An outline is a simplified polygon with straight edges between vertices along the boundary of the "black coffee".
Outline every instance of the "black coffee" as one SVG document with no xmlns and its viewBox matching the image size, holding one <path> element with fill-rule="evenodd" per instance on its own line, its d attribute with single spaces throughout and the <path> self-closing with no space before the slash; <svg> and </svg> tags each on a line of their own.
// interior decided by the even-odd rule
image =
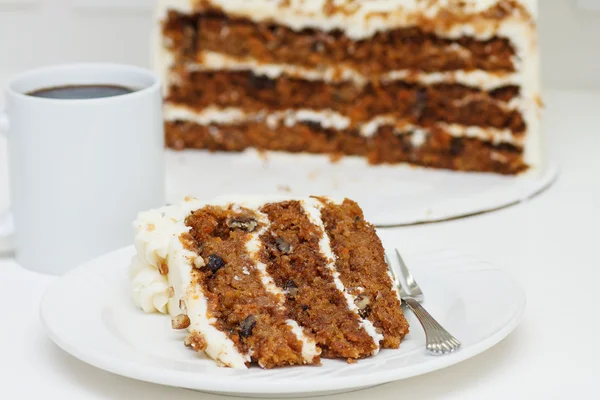
<svg viewBox="0 0 600 400">
<path fill-rule="evenodd" d="M 53 87 L 41 89 L 28 93 L 29 96 L 52 99 L 94 99 L 118 96 L 134 92 L 134 90 L 126 87 L 114 85 L 73 85 L 71 86 L 65 86 Z"/>
</svg>

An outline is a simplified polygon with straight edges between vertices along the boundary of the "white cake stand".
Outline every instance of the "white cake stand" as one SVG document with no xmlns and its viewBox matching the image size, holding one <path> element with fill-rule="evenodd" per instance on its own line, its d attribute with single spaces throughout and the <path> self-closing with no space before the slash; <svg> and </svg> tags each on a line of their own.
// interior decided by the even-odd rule
<svg viewBox="0 0 600 400">
<path fill-rule="evenodd" d="M 189 195 L 203 199 L 209 199 L 221 196 L 261 196 L 268 195 L 291 196 L 324 195 L 339 198 L 348 197 L 358 202 L 364 210 L 366 219 L 379 226 L 406 225 L 439 221 L 472 215 L 505 207 L 527 200 L 549 187 L 558 175 L 558 166 L 551 162 L 543 169 L 535 169 L 518 176 L 501 176 L 493 174 L 456 172 L 400 165 L 369 166 L 362 158 L 346 157 L 333 164 L 327 156 L 302 154 L 292 155 L 272 152 L 263 154 L 253 151 L 242 153 L 229 153 L 188 150 L 180 152 L 167 150 L 167 201 L 177 202 Z"/>
</svg>

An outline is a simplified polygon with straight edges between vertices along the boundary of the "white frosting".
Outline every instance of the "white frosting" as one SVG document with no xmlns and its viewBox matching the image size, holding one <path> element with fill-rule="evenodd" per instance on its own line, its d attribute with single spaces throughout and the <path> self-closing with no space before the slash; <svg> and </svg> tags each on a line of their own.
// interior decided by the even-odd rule
<svg viewBox="0 0 600 400">
<path fill-rule="evenodd" d="M 244 122 L 248 120 L 248 115 L 243 109 L 230 107 L 231 108 L 220 108 L 212 106 L 203 109 L 199 112 L 184 106 L 179 106 L 167 103 L 164 108 L 163 113 L 164 119 L 167 121 L 189 121 L 200 125 L 223 124 L 232 124 Z M 255 113 L 255 118 L 259 117 Z"/>
<path fill-rule="evenodd" d="M 171 104 L 166 104 L 164 112 L 165 121 L 191 121 L 201 125 L 220 124 L 240 124 L 246 122 L 256 122 L 265 120 L 271 129 L 276 129 L 280 124 L 285 122 L 286 126 L 294 126 L 290 122 L 306 121 L 317 122 L 326 127 L 332 127 L 339 130 L 343 130 L 351 127 L 350 119 L 331 110 L 318 111 L 314 110 L 301 110 L 267 113 L 246 113 L 243 109 L 233 108 L 220 109 L 215 107 L 210 107 L 197 112 L 184 106 L 179 106 Z M 468 126 L 457 124 L 439 123 L 434 126 L 444 130 L 454 137 L 460 137 L 475 138 L 496 144 L 507 143 L 519 146 L 524 144 L 523 139 L 513 136 L 509 129 L 500 129 L 488 127 Z M 397 134 L 406 134 L 410 132 L 419 132 L 418 136 L 428 135 L 432 132 L 428 129 L 407 123 L 392 116 L 384 116 L 377 117 L 357 127 L 362 135 L 368 137 L 374 135 L 381 126 L 394 126 Z"/>
<path fill-rule="evenodd" d="M 242 59 L 210 51 L 204 51 L 201 56 L 202 64 L 188 64 L 187 69 L 191 71 L 211 71 L 226 70 L 235 71 L 250 70 L 257 75 L 265 76 L 271 79 L 276 79 L 284 75 L 314 81 L 337 82 L 352 81 L 359 85 L 365 85 L 370 79 L 351 67 L 341 65 L 316 69 L 287 64 L 265 64 L 250 58 Z M 466 71 L 462 70 L 439 72 L 429 72 L 406 70 L 397 70 L 381 74 L 382 81 L 387 82 L 402 80 L 429 85 L 446 82 L 452 82 L 488 90 L 510 85 L 520 85 L 522 78 L 520 73 L 492 72 L 480 70 Z"/>
<path fill-rule="evenodd" d="M 286 322 L 298 339 L 302 342 L 302 355 L 303 359 L 307 362 L 312 362 L 316 356 L 321 355 L 321 349 L 316 347 L 316 342 L 310 338 L 305 335 L 303 330 L 298 324 L 295 320 L 290 319 L 286 321 Z"/>
<path fill-rule="evenodd" d="M 319 245 L 321 254 L 327 259 L 327 263 L 326 267 L 331 273 L 335 286 L 344 296 L 346 300 L 348 309 L 357 315 L 359 310 L 355 303 L 356 297 L 347 292 L 340 278 L 340 274 L 337 270 L 335 264 L 336 257 L 332 250 L 330 240 L 325 230 L 325 227 L 321 217 L 321 209 L 323 205 L 319 200 L 311 198 L 300 202 L 305 213 L 309 219 L 322 233 Z M 371 321 L 367 319 L 363 319 L 359 317 L 361 320 L 361 326 L 373 340 L 376 348 L 373 352 L 374 355 L 379 352 L 379 343 L 384 339 L 383 335 L 379 334 L 376 330 Z"/>
<path fill-rule="evenodd" d="M 200 332 L 207 343 L 206 354 L 222 365 L 234 368 L 246 368 L 246 363 L 251 361 L 249 354 L 241 354 L 237 349 L 234 343 L 226 334 L 215 327 L 216 319 L 207 317 L 208 304 L 200 285 L 190 284 L 192 280 L 192 263 L 197 254 L 185 249 L 178 237 L 174 237 L 171 246 L 168 259 L 169 267 L 169 280 L 175 289 L 175 295 L 172 301 L 178 303 L 180 298 L 185 302 L 186 312 L 190 320 L 190 325 L 188 329 L 191 332 Z M 170 305 L 171 315 L 180 313 L 178 306 Z M 178 311 L 173 312 L 176 306 Z"/>
<path fill-rule="evenodd" d="M 251 360 L 248 355 L 243 355 L 236 349 L 235 345 L 225 334 L 214 327 L 215 320 L 207 318 L 207 303 L 204 295 L 199 285 L 191 285 L 192 277 L 192 265 L 197 254 L 185 249 L 179 238 L 181 234 L 189 230 L 184 221 L 191 211 L 201 208 L 206 204 L 196 200 L 191 200 L 176 206 L 169 206 L 154 210 L 140 213 L 134 225 L 136 232 L 135 244 L 138 251 L 138 260 L 134 260 L 131 268 L 134 275 L 132 282 L 141 279 L 138 271 L 144 271 L 150 269 L 157 269 L 158 263 L 166 263 L 169 271 L 167 276 L 168 284 L 164 289 L 164 293 L 160 296 L 167 296 L 166 291 L 169 286 L 173 287 L 175 294 L 169 301 L 168 310 L 172 316 L 178 315 L 183 311 L 179 309 L 179 300 L 183 299 L 187 309 L 186 313 L 190 319 L 189 332 L 199 332 L 205 339 L 208 345 L 205 351 L 209 356 L 221 364 L 235 368 L 246 368 L 245 363 Z M 139 304 L 147 304 L 149 300 L 141 297 Z M 167 309 L 155 307 L 157 311 L 166 313 Z M 160 295 L 156 293 L 151 293 L 153 299 Z M 149 307 L 143 311 L 148 312 L 155 311 Z M 136 262 L 143 266 L 135 266 Z"/>
<path fill-rule="evenodd" d="M 411 137 L 411 143 L 412 147 L 418 148 L 426 143 L 428 135 L 429 134 L 421 129 L 415 129 L 412 134 Z"/>
<path fill-rule="evenodd" d="M 167 313 L 167 304 L 169 299 L 167 293 L 168 286 L 167 278 L 161 275 L 157 268 L 145 263 L 136 255 L 132 259 L 130 269 L 130 277 L 133 293 L 133 297 L 135 304 L 147 313 L 158 312 L 163 313 Z"/>
<path fill-rule="evenodd" d="M 365 137 L 370 137 L 374 135 L 378 130 L 381 126 L 388 125 L 393 125 L 396 123 L 397 119 L 393 117 L 389 116 L 379 116 L 374 118 L 370 121 L 362 125 L 360 129 L 360 134 Z"/>
<path fill-rule="evenodd" d="M 486 128 L 475 126 L 467 126 L 459 124 L 437 123 L 434 129 L 442 129 L 453 137 L 462 138 L 473 138 L 495 144 L 507 143 L 519 146 L 523 146 L 523 139 L 513 136 L 512 131 L 508 129 Z M 370 137 L 375 134 L 381 126 L 394 126 L 396 135 L 411 135 L 411 141 L 414 147 L 419 147 L 423 145 L 428 137 L 432 134 L 432 129 L 425 128 L 398 120 L 392 116 L 380 116 L 363 125 L 360 129 L 360 133 L 365 137 Z"/>
<path fill-rule="evenodd" d="M 185 225 L 185 218 L 193 211 L 203 207 L 208 204 L 195 199 L 188 199 L 180 204 L 140 213 L 134 225 L 136 232 L 135 243 L 139 253 L 131 260 L 130 275 L 135 303 L 146 312 L 170 313 L 172 317 L 185 312 L 190 319 L 189 332 L 199 332 L 207 342 L 206 354 L 220 364 L 235 368 L 246 368 L 246 363 L 251 361 L 252 348 L 248 354 L 241 354 L 227 335 L 215 327 L 216 319 L 207 318 L 207 301 L 200 285 L 191 285 L 194 259 L 199 255 L 186 249 L 179 238 L 182 233 L 188 232 L 190 228 Z M 262 244 L 259 237 L 268 227 L 268 218 L 263 213 L 261 222 L 266 225 L 254 234 L 246 244 L 250 259 L 254 260 L 262 282 L 266 290 L 279 296 L 283 306 L 283 292 L 275 284 L 266 269 L 266 265 L 257 260 Z M 285 321 L 302 344 L 302 354 L 305 362 L 310 363 L 321 353 L 315 341 L 305 335 L 302 329 L 293 321 Z M 247 198 L 236 202 L 237 207 L 243 206 L 256 209 L 265 204 L 265 199 Z M 211 205 L 227 207 L 232 203 L 226 198 L 211 202 Z M 157 266 L 161 263 L 166 263 L 168 267 L 168 276 L 161 276 Z M 180 310 L 179 300 L 184 300 L 186 310 Z M 173 288 L 174 296 L 169 299 L 168 292 L 169 287 Z M 246 266 L 243 274 L 250 274 Z"/>
<path fill-rule="evenodd" d="M 263 244 L 260 238 L 269 228 L 270 224 L 268 218 L 264 213 L 256 212 L 258 219 L 256 220 L 264 226 L 261 229 L 252 233 L 250 238 L 246 244 L 246 249 L 248 252 L 249 259 L 254 260 L 257 269 L 261 278 L 261 282 L 266 291 L 275 295 L 282 299 L 284 295 L 283 291 L 277 286 L 267 271 L 267 266 L 259 260 L 259 254 L 263 247 Z"/>
<path fill-rule="evenodd" d="M 285 125 L 289 127 L 295 125 L 299 121 L 310 121 L 319 123 L 323 128 L 328 129 L 332 128 L 339 130 L 343 130 L 349 127 L 350 123 L 350 119 L 332 110 L 321 110 L 317 111 L 308 109 L 301 109 L 297 110 L 289 111 L 284 112 L 285 118 Z"/>
<path fill-rule="evenodd" d="M 392 267 L 394 266 L 387 264 L 387 257 L 386 260 L 386 264 L 388 267 L 388 269 L 387 273 L 389 278 L 392 283 L 392 289 L 399 301 L 402 302 L 400 293 L 399 288 L 400 283 L 395 275 L 390 270 L 390 268 L 394 268 Z"/>
<path fill-rule="evenodd" d="M 253 260 L 260 275 L 263 286 L 267 291 L 275 295 L 279 298 L 279 303 L 280 307 L 284 306 L 285 299 L 283 291 L 277 286 L 267 271 L 267 266 L 259 260 L 259 254 L 264 245 L 260 238 L 270 227 L 268 216 L 260 212 L 256 212 L 259 223 L 264 224 L 261 229 L 252 233 L 252 237 L 246 244 L 246 248 L 248 252 L 248 257 Z M 305 363 L 312 363 L 315 357 L 320 355 L 321 351 L 317 346 L 315 341 L 307 336 L 299 325 L 293 320 L 287 320 L 286 323 L 291 328 L 292 332 L 302 344 L 302 355 Z"/>
<path fill-rule="evenodd" d="M 349 128 L 351 123 L 350 119 L 332 110 L 320 110 L 302 109 L 268 113 L 263 112 L 249 113 L 240 108 L 236 108 L 230 107 L 226 108 L 210 107 L 205 108 L 200 111 L 196 111 L 185 106 L 176 105 L 167 103 L 164 108 L 164 117 L 166 121 L 188 121 L 196 123 L 200 125 L 223 124 L 237 124 L 245 122 L 256 122 L 265 121 L 271 129 L 275 129 L 283 124 L 289 127 L 293 126 L 299 122 L 307 121 L 319 123 L 324 127 L 342 130 Z"/>
<path fill-rule="evenodd" d="M 349 2 L 348 0 L 334 0 L 333 5 L 345 7 L 353 12 L 337 12 L 332 14 L 324 11 L 328 0 L 210 0 L 209 3 L 229 14 L 248 18 L 256 22 L 273 21 L 297 31 L 310 28 L 326 31 L 341 30 L 348 36 L 356 40 L 368 38 L 378 32 L 402 27 L 413 26 L 422 18 L 435 19 L 440 11 L 458 11 L 464 14 L 478 14 L 498 4 L 502 0 L 468 0 L 461 2 L 466 5 L 460 8 L 455 4 L 459 1 L 453 0 L 425 1 L 421 0 L 366 0 Z M 163 19 L 169 9 L 185 13 L 191 13 L 196 9 L 194 0 L 164 0 L 159 3 L 158 16 Z M 437 35 L 450 36 L 476 33 L 478 37 L 487 37 L 488 32 L 479 30 L 475 33 L 471 25 L 454 24 L 450 30 L 442 23 L 434 28 Z M 537 11 L 537 0 L 523 0 L 519 1 L 535 18 Z M 489 30 L 494 30 L 495 26 L 490 24 Z"/>
</svg>

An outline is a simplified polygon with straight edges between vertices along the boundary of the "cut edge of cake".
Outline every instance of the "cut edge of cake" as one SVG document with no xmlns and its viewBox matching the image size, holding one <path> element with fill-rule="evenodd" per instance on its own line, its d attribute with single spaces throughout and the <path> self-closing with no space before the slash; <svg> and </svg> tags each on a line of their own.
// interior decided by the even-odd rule
<svg viewBox="0 0 600 400">
<path fill-rule="evenodd" d="M 480 161 L 485 171 L 513 174 L 529 170 L 541 170 L 545 167 L 540 129 L 541 102 L 540 98 L 539 49 L 536 30 L 537 0 L 515 1 L 507 0 L 435 2 L 398 0 L 382 1 L 273 1 L 261 0 L 250 2 L 216 0 L 206 1 L 162 0 L 157 8 L 156 19 L 163 22 L 170 9 L 188 15 L 210 8 L 219 9 L 232 18 L 246 18 L 257 23 L 267 22 L 278 24 L 295 30 L 314 29 L 326 32 L 341 30 L 354 39 L 367 39 L 378 33 L 393 29 L 425 25 L 441 38 L 457 39 L 465 36 L 484 41 L 495 37 L 506 38 L 516 48 L 512 61 L 515 69 L 512 73 L 480 70 L 466 71 L 460 69 L 443 74 L 435 72 L 425 73 L 417 70 L 391 71 L 394 80 L 469 84 L 475 87 L 484 87 L 494 82 L 497 88 L 512 84 L 520 88 L 521 94 L 509 104 L 501 106 L 519 111 L 526 127 L 521 139 L 504 140 L 512 133 L 497 131 L 490 127 L 462 126 L 438 126 L 433 131 L 401 121 L 391 125 L 391 130 L 399 135 L 393 146 L 417 149 L 422 148 L 425 155 L 413 156 L 403 151 L 391 154 L 379 149 L 375 155 L 369 155 L 369 161 L 377 163 L 415 162 L 422 165 L 454 169 L 477 170 Z M 165 112 L 170 147 L 178 148 L 189 147 L 239 151 L 248 147 L 256 147 L 271 150 L 267 141 L 245 140 L 224 145 L 214 138 L 224 131 L 238 138 L 250 134 L 259 135 L 267 128 L 260 126 L 250 132 L 239 129 L 240 123 L 254 124 L 270 117 L 271 122 L 280 118 L 281 111 L 268 110 L 258 115 L 226 106 L 222 113 L 202 114 L 202 110 L 187 110 L 198 115 L 191 119 L 167 101 Z M 305 68 L 297 65 L 271 64 L 250 58 L 245 60 L 208 51 L 201 61 L 191 66 L 193 70 L 202 71 L 222 70 L 229 71 L 244 69 L 255 72 L 260 76 L 298 76 L 308 79 L 337 79 L 367 81 L 371 78 L 345 67 L 323 73 L 321 69 Z M 155 68 L 163 78 L 167 95 L 173 77 L 170 69 L 177 61 L 157 26 L 154 48 Z M 312 129 L 313 123 L 319 124 L 318 138 L 322 129 L 331 132 L 339 132 L 340 116 L 327 110 L 313 110 L 295 119 L 295 123 Z M 381 115 L 369 121 L 361 121 L 366 130 L 385 136 L 391 119 Z M 439 149 L 439 141 L 446 142 L 455 138 L 461 142 L 448 148 L 450 160 L 430 161 Z M 479 159 L 471 159 L 463 167 L 453 152 L 461 152 L 463 147 L 483 152 Z M 329 152 L 313 144 L 301 143 L 297 149 L 289 151 Z M 359 135 L 355 129 L 341 130 L 356 136 L 366 147 L 371 141 L 370 135 Z M 188 122 L 194 125 L 192 132 L 179 130 L 172 124 Z M 502 166 L 517 163 L 515 149 L 521 149 L 522 166 Z M 449 23 L 436 22 L 440 12 L 451 19 Z M 344 153 L 342 139 L 340 144 L 334 144 L 335 150 Z M 291 138 L 303 131 L 288 129 Z M 509 151 L 500 145 L 512 146 Z M 270 130 L 280 125 L 272 123 Z M 488 148 L 474 142 L 483 142 Z M 490 158 L 484 164 L 483 157 Z"/>
<path fill-rule="evenodd" d="M 208 203 L 190 198 L 180 204 L 140 213 L 135 223 L 137 253 L 132 260 L 130 273 L 135 303 L 144 311 L 171 314 L 173 327 L 189 331 L 184 343 L 198 352 L 203 351 L 220 365 L 236 368 L 245 368 L 255 361 L 264 369 L 286 365 L 319 364 L 322 349 L 326 358 L 346 358 L 350 360 L 376 355 L 381 347 L 397 348 L 409 329 L 402 314 L 398 291 L 383 259 L 383 248 L 371 225 L 362 219 L 362 213 L 356 204 L 348 200 L 339 203 L 323 198 L 222 201 Z M 328 224 L 340 220 L 340 229 L 345 229 L 343 220 L 357 224 L 356 235 L 362 240 L 372 240 L 376 249 L 356 250 L 360 263 L 369 258 L 375 266 L 364 267 L 373 274 L 360 279 L 365 287 L 346 287 L 342 281 L 357 282 L 357 276 L 337 269 L 338 261 L 347 256 L 349 249 L 336 239 L 331 226 L 326 227 L 321 212 L 329 212 Z M 228 215 L 226 225 L 222 218 L 219 226 L 213 225 L 213 233 L 224 238 L 216 241 L 218 248 L 229 241 L 244 245 L 245 253 L 236 264 L 229 265 L 233 280 L 211 265 L 213 255 L 200 255 L 203 250 L 194 251 L 195 246 L 203 246 L 193 239 L 207 233 L 207 221 L 215 215 Z M 252 293 L 253 299 L 248 302 L 218 296 L 232 292 L 237 280 L 248 286 L 259 284 L 262 288 Z M 312 271 L 290 271 L 290 265 L 298 265 L 299 259 L 290 262 L 295 256 L 294 244 L 304 254 L 311 254 L 302 265 Z M 225 320 L 210 313 L 224 315 L 232 309 L 215 307 L 217 297 L 239 311 L 241 316 L 231 325 L 227 321 L 236 318 L 233 311 Z M 319 307 L 319 297 L 329 309 L 325 317 L 313 313 L 313 307 Z M 277 219 L 277 233 L 291 243 L 280 243 L 270 225 L 269 219 Z M 248 310 L 263 310 L 271 326 L 261 326 L 262 313 L 248 315 Z M 301 209 L 307 221 L 291 220 Z M 253 330 L 260 340 L 251 345 Z M 194 212 L 199 212 L 201 221 L 194 221 Z M 306 226 L 305 232 L 298 232 L 297 225 Z M 228 256 L 221 257 L 218 263 L 226 263 Z M 248 215 L 255 217 L 248 228 Z M 224 226 L 230 226 L 231 233 L 223 232 Z M 194 232 L 195 223 L 203 232 Z M 322 299 L 328 293 L 334 299 Z M 331 305 L 330 300 L 345 307 Z M 334 218 L 332 210 L 340 214 Z M 277 344 L 263 344 L 275 340 Z"/>
</svg>

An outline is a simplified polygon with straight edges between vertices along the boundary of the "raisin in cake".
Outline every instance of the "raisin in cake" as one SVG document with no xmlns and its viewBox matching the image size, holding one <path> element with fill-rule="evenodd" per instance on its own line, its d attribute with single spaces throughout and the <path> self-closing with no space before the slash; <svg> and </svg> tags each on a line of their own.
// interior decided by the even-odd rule
<svg viewBox="0 0 600 400">
<path fill-rule="evenodd" d="M 166 143 L 174 149 L 193 148 L 226 151 L 240 151 L 249 148 L 290 152 L 303 152 L 361 156 L 376 164 L 405 162 L 438 168 L 515 174 L 540 165 L 542 160 L 539 132 L 539 63 L 536 22 L 537 0 L 166 0 L 162 0 L 158 9 L 159 39 L 156 45 L 156 67 L 165 82 Z"/>
<path fill-rule="evenodd" d="M 189 330 L 184 343 L 199 352 L 204 352 L 222 366 L 244 368 L 255 362 L 265 369 L 286 365 L 319 364 L 321 357 L 354 360 L 377 354 L 380 348 L 397 348 L 408 331 L 408 325 L 403 315 L 397 289 L 385 263 L 383 247 L 372 225 L 365 221 L 358 205 L 349 199 L 339 203 L 324 198 L 311 198 L 270 202 L 249 200 L 231 203 L 209 204 L 188 197 L 183 203 L 141 213 L 135 223 L 137 255 L 132 259 L 131 276 L 135 301 L 145 312 L 171 313 L 173 328 Z"/>
</svg>

